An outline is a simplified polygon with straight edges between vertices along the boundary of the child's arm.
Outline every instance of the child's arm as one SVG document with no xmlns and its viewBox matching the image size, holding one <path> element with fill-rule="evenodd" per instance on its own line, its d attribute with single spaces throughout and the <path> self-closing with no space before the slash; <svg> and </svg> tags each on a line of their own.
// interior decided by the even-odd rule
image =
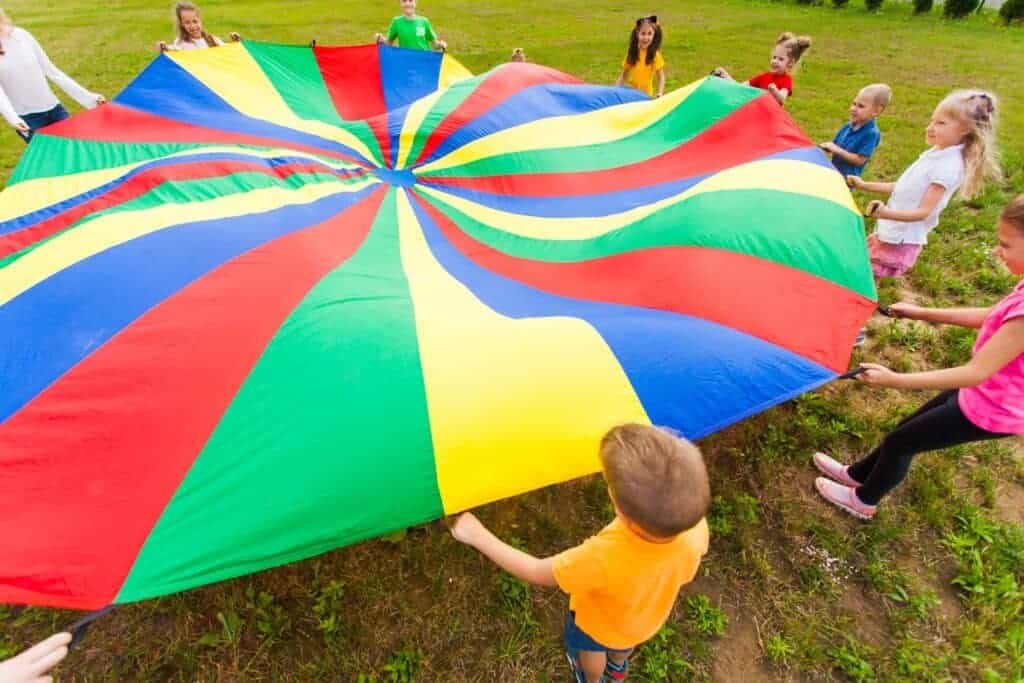
<svg viewBox="0 0 1024 683">
<path fill-rule="evenodd" d="M 624 68 L 620 74 L 615 84 L 618 88 L 624 86 L 626 79 L 628 75 L 628 69 Z"/>
<path fill-rule="evenodd" d="M 455 539 L 475 548 L 513 576 L 532 584 L 546 586 L 557 586 L 553 571 L 551 558 L 540 559 L 523 552 L 507 544 L 496 537 L 471 513 L 463 513 L 458 518 L 450 531 Z"/>
<path fill-rule="evenodd" d="M 665 74 L 664 69 L 660 69 L 657 73 L 658 86 L 657 89 L 657 97 L 661 98 L 664 94 L 665 84 Z"/>
<path fill-rule="evenodd" d="M 896 373 L 880 365 L 868 363 L 861 364 L 867 371 L 858 376 L 859 380 L 872 385 L 903 389 L 930 389 L 941 390 L 976 386 L 986 380 L 1024 352 L 1024 318 L 1017 318 L 1003 324 L 967 364 L 954 368 L 914 373 Z"/>
<path fill-rule="evenodd" d="M 927 308 L 900 302 L 888 306 L 888 313 L 894 317 L 912 319 L 939 324 L 947 324 L 976 329 L 981 327 L 991 308 Z"/>
<path fill-rule="evenodd" d="M 833 141 L 820 143 L 819 147 L 825 151 L 829 152 L 852 165 L 861 166 L 867 163 L 869 157 L 867 156 L 850 152 L 839 146 Z"/>
<path fill-rule="evenodd" d="M 434 48 L 446 51 L 447 47 L 447 42 L 438 38 L 432 42 Z"/>
<path fill-rule="evenodd" d="M 895 187 L 895 183 L 874 182 L 863 181 L 859 176 L 853 175 L 847 175 L 846 179 L 848 186 L 852 188 L 883 195 L 890 195 L 893 191 Z"/>
<path fill-rule="evenodd" d="M 869 203 L 865 213 L 869 216 L 903 222 L 912 222 L 922 220 L 931 214 L 942 198 L 946 188 L 936 183 L 932 183 L 926 192 L 918 208 L 911 210 L 902 210 L 890 209 L 879 200 L 874 200 Z"/>
<path fill-rule="evenodd" d="M 0 87 L 0 115 L 15 129 L 26 136 L 30 130 L 28 126 L 15 111 L 13 105 L 10 101 L 4 90 Z"/>
<path fill-rule="evenodd" d="M 36 58 L 47 78 L 56 84 L 66 93 L 74 99 L 84 108 L 92 108 L 107 101 L 103 96 L 87 90 L 55 66 L 32 34 L 26 34 Z"/>
<path fill-rule="evenodd" d="M 780 89 L 774 83 L 770 83 L 767 88 L 780 105 L 784 104 L 789 95 L 789 90 L 784 88 Z"/>
</svg>

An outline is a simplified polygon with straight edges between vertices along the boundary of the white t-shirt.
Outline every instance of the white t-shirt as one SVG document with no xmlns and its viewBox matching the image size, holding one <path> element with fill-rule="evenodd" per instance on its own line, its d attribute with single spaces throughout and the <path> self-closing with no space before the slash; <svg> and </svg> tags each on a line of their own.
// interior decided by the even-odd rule
<svg viewBox="0 0 1024 683">
<path fill-rule="evenodd" d="M 12 126 L 23 122 L 20 116 L 50 111 L 60 103 L 47 82 L 47 77 L 85 108 L 94 108 L 97 104 L 98 95 L 87 90 L 57 68 L 50 60 L 33 36 L 22 28 L 14 27 L 10 37 L 1 38 L 5 52 L 0 58 L 0 114 Z"/>
<path fill-rule="evenodd" d="M 197 49 L 205 49 L 210 47 L 204 38 L 201 38 L 197 40 L 182 40 L 179 36 L 170 47 L 172 50 L 185 51 Z M 224 45 L 223 41 L 216 36 L 212 36 L 212 37 L 216 45 L 220 46 Z"/>
<path fill-rule="evenodd" d="M 965 168 L 963 157 L 963 145 L 956 145 L 940 150 L 932 148 L 924 152 L 900 177 L 886 205 L 893 210 L 913 210 L 919 207 L 930 185 L 937 184 L 944 188 L 943 195 L 931 214 L 919 221 L 906 222 L 883 219 L 878 219 L 875 231 L 881 241 L 890 244 L 927 244 L 927 234 L 938 224 L 939 216 L 964 180 Z"/>
</svg>

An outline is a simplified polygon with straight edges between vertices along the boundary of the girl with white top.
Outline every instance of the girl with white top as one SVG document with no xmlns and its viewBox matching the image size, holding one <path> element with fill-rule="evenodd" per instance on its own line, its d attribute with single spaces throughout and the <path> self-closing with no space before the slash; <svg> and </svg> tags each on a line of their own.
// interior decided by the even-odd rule
<svg viewBox="0 0 1024 683">
<path fill-rule="evenodd" d="M 33 36 L 22 28 L 13 26 L 6 14 L 0 8 L 0 114 L 27 143 L 35 131 L 44 126 L 66 119 L 70 115 L 48 85 L 47 79 L 52 81 L 85 108 L 93 108 L 107 101 L 102 95 L 88 91 L 56 67 L 51 61 Z"/>
<path fill-rule="evenodd" d="M 174 6 L 177 36 L 173 43 L 169 45 L 162 40 L 157 43 L 158 50 L 162 52 L 170 50 L 177 51 L 183 51 L 221 46 L 225 43 L 218 37 L 204 30 L 199 10 L 195 5 L 189 2 L 179 2 Z M 241 41 L 241 37 L 237 32 L 228 34 L 233 42 Z"/>
<path fill-rule="evenodd" d="M 986 179 L 998 180 L 1001 176 L 995 144 L 996 98 L 992 93 L 978 90 L 960 90 L 950 94 L 937 106 L 926 129 L 926 142 L 931 146 L 900 177 L 896 183 L 866 182 L 858 176 L 847 176 L 847 183 L 854 188 L 890 196 L 887 203 L 877 200 L 870 201 L 865 213 L 878 219 L 875 231 L 867 240 L 873 271 L 876 277 L 894 277 L 902 275 L 913 266 L 927 241 L 927 235 L 938 223 L 940 214 L 958 189 L 961 198 L 970 199 L 979 194 Z"/>
</svg>

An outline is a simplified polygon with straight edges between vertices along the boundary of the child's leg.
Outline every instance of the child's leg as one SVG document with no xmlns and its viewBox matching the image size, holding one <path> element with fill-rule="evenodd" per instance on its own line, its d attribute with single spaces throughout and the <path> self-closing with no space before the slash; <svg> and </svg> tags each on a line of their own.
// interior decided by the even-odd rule
<svg viewBox="0 0 1024 683">
<path fill-rule="evenodd" d="M 592 651 L 580 650 L 578 654 L 580 667 L 584 673 L 588 683 L 600 683 L 604 673 L 607 662 L 607 654 L 603 651 Z"/>
<path fill-rule="evenodd" d="M 608 651 L 608 659 L 604 673 L 605 679 L 609 683 L 615 683 L 626 680 L 628 672 L 628 658 L 633 653 L 633 649 L 621 651 Z"/>
<path fill-rule="evenodd" d="M 883 441 L 870 453 L 859 461 L 849 466 L 847 474 L 860 483 L 866 482 L 875 466 L 882 450 Z M 892 433 L 894 433 L 909 422 L 926 413 L 944 404 L 955 390 L 948 390 L 939 393 L 911 414 L 902 419 Z"/>
<path fill-rule="evenodd" d="M 1007 436 L 988 432 L 971 423 L 960 410 L 957 390 L 944 392 L 927 404 L 928 410 L 921 409 L 884 438 L 874 454 L 874 464 L 861 487 L 857 487 L 857 496 L 863 503 L 874 505 L 905 478 L 913 456 L 918 453 L 940 449 L 959 444 Z M 851 475 L 860 480 L 857 474 Z M 940 403 L 939 398 L 946 399 Z"/>
</svg>

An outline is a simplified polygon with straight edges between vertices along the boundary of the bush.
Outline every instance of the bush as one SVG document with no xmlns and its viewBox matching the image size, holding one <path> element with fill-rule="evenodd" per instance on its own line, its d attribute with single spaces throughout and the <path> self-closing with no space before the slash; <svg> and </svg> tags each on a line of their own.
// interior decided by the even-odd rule
<svg viewBox="0 0 1024 683">
<path fill-rule="evenodd" d="M 979 4 L 979 0 L 946 0 L 944 4 L 944 16 L 950 18 L 959 19 L 965 17 L 976 9 Z"/>
<path fill-rule="evenodd" d="M 914 14 L 924 14 L 930 12 L 933 6 L 933 0 L 914 0 Z"/>
<path fill-rule="evenodd" d="M 1000 15 L 1004 21 L 1008 24 L 1015 20 L 1020 20 L 1024 19 L 1024 0 L 1009 0 L 1000 8 Z"/>
<path fill-rule="evenodd" d="M 849 0 L 832 0 L 833 5 L 838 8 L 841 8 L 846 6 L 849 2 Z"/>
<path fill-rule="evenodd" d="M 866 7 L 870 11 L 877 11 L 883 4 L 884 0 L 865 0 Z"/>
</svg>

